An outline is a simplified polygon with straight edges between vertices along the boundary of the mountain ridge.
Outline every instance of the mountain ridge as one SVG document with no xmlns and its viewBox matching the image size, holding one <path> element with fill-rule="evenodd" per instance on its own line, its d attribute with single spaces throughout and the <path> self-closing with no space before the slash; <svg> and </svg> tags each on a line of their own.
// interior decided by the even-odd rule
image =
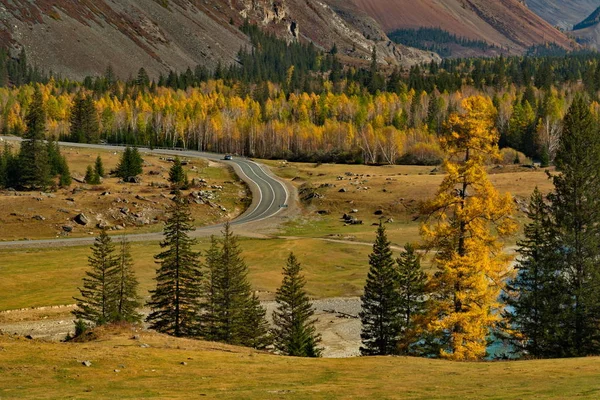
<svg viewBox="0 0 600 400">
<path fill-rule="evenodd" d="M 506 49 L 511 54 L 521 54 L 530 46 L 549 42 L 553 42 L 564 48 L 571 48 L 575 45 L 568 37 L 529 9 L 521 0 L 499 0 L 491 2 L 484 0 L 424 0 L 417 2 L 410 0 L 352 0 L 353 4 L 370 15 L 381 24 L 386 32 L 401 28 L 414 28 L 425 27 L 440 28 L 458 36 L 476 40 L 483 40 L 490 44 Z"/>
<path fill-rule="evenodd" d="M 142 65 L 152 77 L 171 69 L 181 71 L 199 64 L 213 69 L 220 63 L 226 65 L 237 62 L 237 53 L 241 47 L 251 47 L 250 40 L 237 28 L 247 19 L 286 40 L 310 41 L 327 52 L 335 43 L 348 63 L 368 64 L 373 47 L 377 48 L 382 64 L 409 66 L 416 63 L 440 60 L 437 55 L 392 43 L 380 28 L 372 27 L 378 33 L 376 38 L 367 38 L 348 20 L 339 16 L 328 4 L 315 0 L 124 0 L 117 2 L 106 0 L 83 0 L 76 2 L 65 0 L 20 0 L 17 4 L 11 0 L 0 0 L 0 43 L 11 48 L 16 52 L 24 46 L 28 59 L 39 66 L 69 77 L 79 78 L 102 73 L 110 63 L 118 75 L 126 77 L 135 73 Z M 357 17 L 356 24 L 368 17 Z"/>
</svg>

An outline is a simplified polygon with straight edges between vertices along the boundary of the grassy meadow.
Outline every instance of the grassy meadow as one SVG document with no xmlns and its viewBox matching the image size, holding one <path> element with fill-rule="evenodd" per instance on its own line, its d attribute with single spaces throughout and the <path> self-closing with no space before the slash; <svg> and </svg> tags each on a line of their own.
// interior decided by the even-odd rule
<svg viewBox="0 0 600 400">
<path fill-rule="evenodd" d="M 329 242 L 315 239 L 241 239 L 243 255 L 249 267 L 250 279 L 254 289 L 259 291 L 262 299 L 272 299 L 275 291 L 281 282 L 281 271 L 291 250 L 297 255 L 305 270 L 308 292 L 313 298 L 357 296 L 361 294 L 368 267 L 369 246 L 357 246 L 349 244 Z M 78 294 L 77 287 L 81 285 L 86 270 L 88 270 L 87 259 L 90 253 L 89 245 L 80 247 L 32 249 L 10 249 L 0 250 L 0 311 L 32 307 L 59 305 L 74 303 L 72 297 Z M 149 289 L 153 288 L 156 265 L 152 256 L 160 251 L 158 243 L 154 242 L 132 243 L 132 255 L 135 263 L 134 268 L 140 283 L 140 293 L 146 298 Z M 200 238 L 197 249 L 201 251 L 209 247 L 208 238 Z"/>
<path fill-rule="evenodd" d="M 379 357 L 336 359 L 314 359 L 283 357 L 215 343 L 175 338 L 148 332 L 136 333 L 124 329 L 97 333 L 96 341 L 84 343 L 52 343 L 0 335 L 0 399 L 34 398 L 39 399 L 69 398 L 86 399 L 130 399 L 147 398 L 170 399 L 208 398 L 231 399 L 436 399 L 563 399 L 567 398 L 596 399 L 600 396 L 600 360 L 596 358 L 530 361 L 462 363 L 417 358 Z M 84 359 L 92 362 L 90 367 L 82 366 Z"/>
</svg>

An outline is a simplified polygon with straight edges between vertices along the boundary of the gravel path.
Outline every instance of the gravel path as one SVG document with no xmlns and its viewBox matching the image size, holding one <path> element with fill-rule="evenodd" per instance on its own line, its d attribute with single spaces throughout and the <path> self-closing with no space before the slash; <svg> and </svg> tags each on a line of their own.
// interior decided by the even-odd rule
<svg viewBox="0 0 600 400">
<path fill-rule="evenodd" d="M 358 356 L 360 343 L 360 323 L 358 316 L 360 309 L 360 298 L 327 298 L 313 301 L 316 312 L 317 321 L 317 330 L 322 336 L 323 357 L 338 358 Z M 9 334 L 14 334 L 53 341 L 60 341 L 69 333 L 73 332 L 73 319 L 70 312 L 75 306 L 50 307 L 0 312 L 0 331 Z M 261 302 L 266 309 L 269 320 L 276 305 L 273 301 Z"/>
</svg>

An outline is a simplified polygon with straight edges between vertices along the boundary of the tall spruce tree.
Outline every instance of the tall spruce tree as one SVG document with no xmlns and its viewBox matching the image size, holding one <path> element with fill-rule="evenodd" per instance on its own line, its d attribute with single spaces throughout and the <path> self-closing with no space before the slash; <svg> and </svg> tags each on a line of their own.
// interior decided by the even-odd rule
<svg viewBox="0 0 600 400">
<path fill-rule="evenodd" d="M 202 273 L 200 268 L 199 253 L 192 250 L 192 246 L 196 244 L 196 240 L 189 237 L 189 232 L 194 230 L 188 205 L 178 192 L 169 211 L 169 217 L 164 229 L 165 238 L 160 244 L 164 251 L 154 257 L 160 265 L 156 272 L 156 289 L 151 291 L 151 298 L 147 305 L 152 309 L 146 320 L 150 324 L 150 328 L 158 331 L 176 336 L 194 336 L 199 334 L 198 319 L 201 312 L 202 288 Z"/>
<path fill-rule="evenodd" d="M 519 351 L 530 357 L 536 358 L 549 357 L 557 357 L 563 355 L 564 324 L 560 310 L 568 299 L 564 290 L 566 283 L 557 268 L 560 264 L 560 246 L 551 214 L 542 194 L 536 187 L 531 197 L 527 214 L 531 222 L 524 227 L 524 239 L 518 242 L 518 261 L 516 265 L 517 275 L 509 281 L 502 297 L 508 307 L 504 311 L 507 324 L 505 331 L 508 335 L 509 342 Z"/>
<path fill-rule="evenodd" d="M 556 168 L 561 173 L 553 176 L 554 192 L 549 195 L 552 213 L 556 221 L 557 241 L 561 249 L 561 262 L 557 272 L 567 281 L 565 290 L 569 297 L 569 302 L 561 307 L 560 312 L 564 313 L 563 317 L 565 334 L 563 348 L 564 356 L 583 356 L 600 353 L 600 284 L 600 136 L 597 123 L 592 114 L 588 102 L 582 97 L 577 95 L 564 119 L 564 128 L 555 160 Z"/>
<path fill-rule="evenodd" d="M 301 266 L 294 254 L 290 253 L 286 265 L 283 269 L 283 283 L 277 290 L 275 299 L 278 307 L 273 313 L 273 321 L 275 325 L 273 332 L 275 347 L 283 354 L 302 357 L 318 357 L 322 351 L 317 347 L 321 337 L 316 332 L 314 314 L 314 310 L 305 289 L 306 280 L 301 273 Z"/>
<path fill-rule="evenodd" d="M 206 261 L 209 274 L 210 290 L 207 294 L 207 308 L 205 318 L 210 325 L 206 333 L 206 337 L 211 340 L 220 341 L 233 344 L 239 344 L 248 346 L 261 341 L 256 332 L 250 332 L 246 327 L 248 315 L 253 314 L 259 321 L 264 315 L 264 311 L 259 303 L 252 300 L 252 293 L 248 277 L 248 268 L 242 257 L 237 237 L 232 232 L 228 222 L 224 227 L 221 240 L 216 245 L 214 241 Z"/>
<path fill-rule="evenodd" d="M 359 315 L 361 320 L 362 327 L 361 334 L 362 345 L 360 349 L 362 355 L 387 355 L 396 353 L 399 336 L 401 332 L 401 300 L 397 289 L 398 275 L 389 241 L 386 234 L 384 226 L 380 223 L 373 246 L 373 250 L 369 257 L 370 268 L 364 289 L 364 293 L 361 297 L 362 309 Z"/>
<path fill-rule="evenodd" d="M 94 101 L 91 95 L 85 95 L 85 97 L 81 91 L 78 91 L 74 98 L 70 116 L 70 135 L 69 139 L 74 142 L 83 143 L 98 143 L 100 138 L 100 128 L 99 121 L 95 106 Z"/>
<path fill-rule="evenodd" d="M 51 184 L 50 173 L 50 168 L 46 145 L 44 144 L 46 129 L 46 114 L 43 101 L 43 97 L 39 87 L 40 86 L 36 86 L 33 96 L 26 118 L 26 123 L 27 129 L 25 133 L 25 140 L 22 142 L 19 157 L 19 182 L 21 187 L 27 189 L 45 189 Z"/>
<path fill-rule="evenodd" d="M 418 346 L 419 338 L 418 338 L 421 321 L 419 321 L 426 309 L 426 303 L 425 298 L 426 294 L 427 276 L 423 271 L 421 265 L 420 258 L 411 244 L 406 244 L 404 249 L 397 260 L 398 274 L 397 288 L 400 298 L 400 323 L 402 332 L 399 341 L 398 350 L 400 354 L 408 354 L 419 353 L 414 347 Z"/>
<path fill-rule="evenodd" d="M 84 97 L 82 91 L 78 91 L 75 95 L 71 109 L 70 114 L 70 133 L 69 140 L 73 142 L 81 143 L 85 143 L 85 136 L 84 123 L 83 121 L 85 117 L 83 107 L 84 109 Z"/>
<path fill-rule="evenodd" d="M 123 321 L 133 323 L 141 322 L 142 317 L 138 310 L 141 306 L 141 301 L 139 296 L 137 290 L 139 284 L 137 279 L 133 270 L 133 259 L 131 255 L 131 250 L 130 245 L 125 236 L 123 236 L 120 242 L 118 258 L 116 266 L 115 281 L 116 285 L 115 296 L 115 309 L 112 318 L 113 321 Z"/>
<path fill-rule="evenodd" d="M 90 322 L 96 325 L 101 325 L 111 322 L 111 318 L 114 314 L 115 310 L 115 291 L 116 287 L 115 283 L 118 261 L 115 255 L 115 247 L 105 230 L 102 230 L 100 234 L 96 239 L 92 247 L 92 255 L 87 259 L 91 270 L 86 272 L 86 276 L 83 280 L 83 288 L 79 288 L 80 296 L 75 298 L 77 307 L 73 312 L 76 318 Z"/>
</svg>

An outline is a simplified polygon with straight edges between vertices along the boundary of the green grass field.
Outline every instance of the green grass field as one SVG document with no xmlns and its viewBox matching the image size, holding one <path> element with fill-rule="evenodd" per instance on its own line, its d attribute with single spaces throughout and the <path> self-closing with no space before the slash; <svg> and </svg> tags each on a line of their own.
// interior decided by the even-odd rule
<svg viewBox="0 0 600 400">
<path fill-rule="evenodd" d="M 307 288 L 310 295 L 316 298 L 344 296 L 355 296 L 361 294 L 368 267 L 368 254 L 371 250 L 369 246 L 329 242 L 315 239 L 306 238 L 297 240 L 285 239 L 241 239 L 243 255 L 249 267 L 251 283 L 254 289 L 260 291 L 263 299 L 271 299 L 281 280 L 281 271 L 291 250 L 296 254 L 303 266 L 308 283 Z M 89 246 L 52 249 L 24 249 L 4 250 L 0 252 L 0 310 L 5 310 L 43 306 L 70 304 L 74 303 L 72 297 L 78 294 L 77 287 L 81 285 L 84 274 L 88 268 L 87 259 L 90 253 Z M 156 265 L 152 256 L 160 251 L 157 242 L 132 243 L 132 254 L 135 264 L 135 270 L 140 282 L 140 293 L 145 297 L 154 284 L 154 277 Z M 208 238 L 201 238 L 198 247 L 200 251 L 208 248 Z"/>
<path fill-rule="evenodd" d="M 225 399 L 530 399 L 596 399 L 600 397 L 600 358 L 530 361 L 462 363 L 426 359 L 395 357 L 380 357 L 337 359 L 306 359 L 277 356 L 214 343 L 168 337 L 151 333 L 141 333 L 139 340 L 132 339 L 133 332 L 124 330 L 105 333 L 92 343 L 50 343 L 0 335 L 0 398 L 5 399 L 101 399 L 137 399 L 142 398 L 175 399 L 214 398 Z M 91 367 L 82 366 L 82 360 L 91 360 Z M 140 348 L 141 343 L 148 344 L 149 348 Z"/>
</svg>

